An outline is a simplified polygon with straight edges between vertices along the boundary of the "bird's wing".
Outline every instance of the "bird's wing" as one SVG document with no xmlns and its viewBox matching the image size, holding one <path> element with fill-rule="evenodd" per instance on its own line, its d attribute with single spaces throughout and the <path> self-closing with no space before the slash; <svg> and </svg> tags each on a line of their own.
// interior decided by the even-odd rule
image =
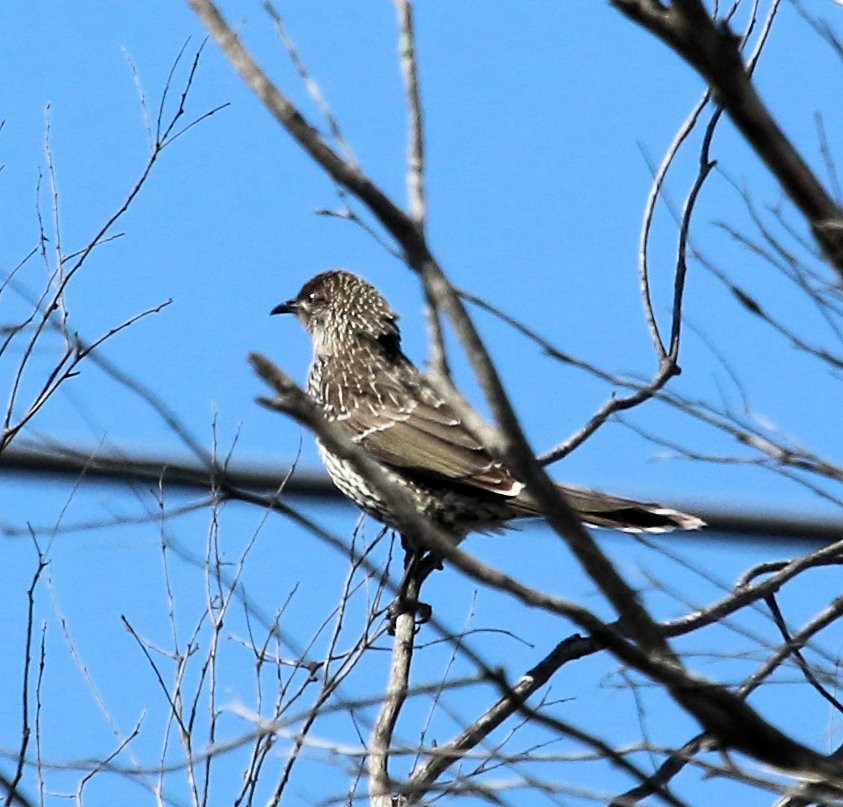
<svg viewBox="0 0 843 807">
<path fill-rule="evenodd" d="M 451 407 L 423 382 L 409 392 L 402 383 L 391 384 L 381 376 L 376 390 L 361 396 L 354 407 L 343 413 L 337 422 L 355 442 L 361 444 L 372 458 L 385 464 L 426 477 L 446 480 L 508 497 L 516 496 L 525 487 L 490 455 L 479 439 L 467 429 Z"/>
</svg>

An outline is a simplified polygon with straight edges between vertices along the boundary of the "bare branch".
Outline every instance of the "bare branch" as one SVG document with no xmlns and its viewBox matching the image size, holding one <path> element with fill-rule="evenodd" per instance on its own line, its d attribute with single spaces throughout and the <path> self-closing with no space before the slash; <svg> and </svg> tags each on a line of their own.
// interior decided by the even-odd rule
<svg viewBox="0 0 843 807">
<path fill-rule="evenodd" d="M 371 737 L 368 760 L 370 800 L 372 807 L 393 807 L 392 794 L 393 790 L 389 773 L 389 755 L 396 723 L 407 696 L 410 671 L 415 641 L 415 615 L 411 610 L 396 615 L 389 675 L 384 697 Z M 417 581 L 411 577 L 407 579 L 411 584 L 406 593 L 407 599 L 418 601 L 418 590 Z"/>
<path fill-rule="evenodd" d="M 408 0 L 394 0 L 397 9 L 400 35 L 399 50 L 401 67 L 409 111 L 409 133 L 407 153 L 407 184 L 410 214 L 419 229 L 424 232 L 426 215 L 424 145 L 423 111 L 418 80 L 412 3 Z"/>
<path fill-rule="evenodd" d="M 272 19 L 275 26 L 277 35 L 288 54 L 306 89 L 326 121 L 332 136 L 344 153 L 344 159 L 351 163 L 357 163 L 351 146 L 343 134 L 339 123 L 316 80 L 311 74 L 287 30 L 280 13 L 269 0 L 264 0 L 264 8 Z"/>
</svg>

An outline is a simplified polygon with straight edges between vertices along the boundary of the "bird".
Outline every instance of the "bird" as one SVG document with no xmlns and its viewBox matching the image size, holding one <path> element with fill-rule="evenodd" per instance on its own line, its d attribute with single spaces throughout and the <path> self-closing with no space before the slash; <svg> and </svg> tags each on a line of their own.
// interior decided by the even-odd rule
<svg viewBox="0 0 843 807">
<path fill-rule="evenodd" d="M 347 270 L 335 269 L 320 273 L 306 282 L 296 296 L 274 307 L 270 314 L 295 314 L 312 339 L 313 353 L 305 390 L 329 422 L 388 471 L 393 479 L 407 491 L 416 509 L 458 543 L 472 532 L 500 532 L 514 519 L 542 516 L 543 508 L 518 477 L 486 448 L 481 439 L 460 417 L 430 378 L 402 352 L 398 315 L 374 285 Z M 631 532 L 666 532 L 674 529 L 693 530 L 705 525 L 698 517 L 654 503 L 640 502 L 572 485 L 557 485 L 580 520 L 587 525 Z M 380 496 L 349 462 L 327 450 L 317 437 L 318 451 L 335 486 L 367 514 L 399 532 L 402 527 Z"/>
</svg>

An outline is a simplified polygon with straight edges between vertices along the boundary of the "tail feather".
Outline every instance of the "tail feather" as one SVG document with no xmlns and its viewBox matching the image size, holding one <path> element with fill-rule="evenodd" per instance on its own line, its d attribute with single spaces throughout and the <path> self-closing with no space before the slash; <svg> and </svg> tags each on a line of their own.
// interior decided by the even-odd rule
<svg viewBox="0 0 843 807">
<path fill-rule="evenodd" d="M 611 528 L 634 533 L 640 532 L 661 533 L 676 529 L 687 530 L 698 529 L 705 526 L 705 522 L 693 515 L 685 513 L 654 503 L 641 502 L 575 486 L 565 485 L 557 485 L 580 519 L 589 526 Z M 521 494 L 513 502 L 527 514 L 541 515 L 542 511 L 529 495 Z"/>
</svg>

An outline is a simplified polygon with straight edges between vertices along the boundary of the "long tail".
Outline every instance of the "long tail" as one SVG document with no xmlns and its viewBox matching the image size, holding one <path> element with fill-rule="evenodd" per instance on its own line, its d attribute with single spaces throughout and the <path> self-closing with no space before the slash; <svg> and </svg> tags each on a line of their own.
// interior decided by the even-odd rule
<svg viewBox="0 0 843 807">
<path fill-rule="evenodd" d="M 706 525 L 700 518 L 654 503 L 641 502 L 610 495 L 601 492 L 568 485 L 558 485 L 572 507 L 583 522 L 590 526 L 610 528 L 628 532 L 646 532 L 657 533 L 668 532 L 676 529 L 689 530 L 698 529 Z M 512 502 L 526 514 L 541 515 L 541 511 L 530 497 L 520 494 Z"/>
</svg>

